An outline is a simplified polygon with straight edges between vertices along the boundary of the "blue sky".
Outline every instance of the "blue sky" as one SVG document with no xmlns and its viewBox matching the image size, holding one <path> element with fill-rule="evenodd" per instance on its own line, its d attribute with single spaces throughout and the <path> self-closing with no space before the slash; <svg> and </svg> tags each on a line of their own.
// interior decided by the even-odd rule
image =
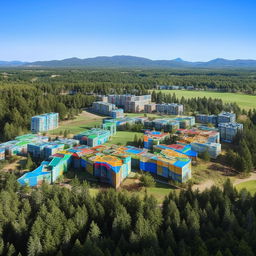
<svg viewBox="0 0 256 256">
<path fill-rule="evenodd" d="M 178 0 L 104 0 L 26 0 L 2 0 L 0 7 L 0 60 L 21 60 L 26 61 L 60 59 L 74 57 L 84 58 L 97 56 L 130 55 L 146 57 L 153 59 L 171 59 L 179 57 L 188 60 L 199 60 L 203 61 L 219 57 L 231 59 L 241 58 L 246 59 L 256 59 L 256 1 L 248 0 Z"/>
</svg>

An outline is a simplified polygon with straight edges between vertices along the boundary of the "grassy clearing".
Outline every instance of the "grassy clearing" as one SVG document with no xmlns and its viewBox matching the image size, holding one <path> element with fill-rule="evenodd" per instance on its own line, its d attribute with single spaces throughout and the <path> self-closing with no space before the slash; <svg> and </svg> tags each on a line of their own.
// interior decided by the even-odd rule
<svg viewBox="0 0 256 256">
<path fill-rule="evenodd" d="M 165 196 L 169 195 L 171 191 L 178 191 L 180 190 L 176 189 L 169 185 L 156 182 L 156 183 L 155 187 L 145 188 L 147 194 L 155 197 L 159 203 L 163 202 Z"/>
<path fill-rule="evenodd" d="M 135 178 L 130 178 L 130 177 L 125 179 L 121 186 L 121 190 L 125 190 L 129 191 L 129 193 L 137 195 L 141 198 L 143 198 L 147 193 L 147 195 L 151 195 L 155 197 L 157 199 L 158 203 L 162 203 L 166 195 L 167 196 L 172 191 L 176 191 L 178 192 L 179 190 L 168 184 L 163 184 L 159 182 L 156 182 L 155 187 L 150 187 L 144 188 L 146 187 L 141 187 L 139 180 Z"/>
<path fill-rule="evenodd" d="M 249 181 L 243 182 L 239 184 L 235 185 L 235 186 L 238 190 L 239 191 L 245 188 L 246 189 L 252 194 L 254 195 L 256 192 L 256 180 L 251 180 Z"/>
<path fill-rule="evenodd" d="M 133 142 L 135 134 L 137 134 L 138 138 L 140 138 L 143 134 L 138 132 L 124 131 L 117 131 L 116 135 L 112 137 L 110 141 L 107 143 L 105 144 L 116 144 L 125 145 L 130 142 Z"/>
<path fill-rule="evenodd" d="M 171 94 L 175 93 L 178 98 L 181 98 L 182 96 L 186 98 L 204 97 L 211 98 L 209 97 L 214 98 L 222 99 L 224 103 L 225 102 L 228 103 L 235 102 L 242 108 L 248 110 L 252 108 L 256 108 L 256 96 L 237 93 L 214 92 L 210 91 L 197 91 L 177 90 L 160 90 L 164 93 L 171 93 Z"/>
<path fill-rule="evenodd" d="M 66 130 L 68 130 L 70 134 L 76 134 L 82 131 L 101 125 L 103 117 L 103 116 L 94 115 L 94 114 L 84 111 L 72 120 L 69 120 L 60 122 L 59 128 L 53 130 L 49 132 L 49 134 L 54 135 L 59 135 L 61 131 L 62 133 Z"/>
<path fill-rule="evenodd" d="M 233 180 L 235 175 L 230 168 L 227 167 L 217 162 L 206 162 L 202 160 L 198 159 L 196 166 L 192 166 L 192 181 L 196 184 L 202 184 L 202 187 L 206 181 L 211 181 L 211 183 L 215 185 L 220 186 L 225 182 L 227 178 L 231 178 L 231 182 Z"/>
</svg>

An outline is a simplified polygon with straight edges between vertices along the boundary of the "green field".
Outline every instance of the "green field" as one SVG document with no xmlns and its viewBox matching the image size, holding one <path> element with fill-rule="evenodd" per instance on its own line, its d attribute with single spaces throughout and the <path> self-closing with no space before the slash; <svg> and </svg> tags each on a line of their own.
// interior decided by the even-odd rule
<svg viewBox="0 0 256 256">
<path fill-rule="evenodd" d="M 48 133 L 54 135 L 59 135 L 62 130 L 62 134 L 66 129 L 70 134 L 76 134 L 82 131 L 98 126 L 102 124 L 102 119 L 105 117 L 92 114 L 85 111 L 83 111 L 83 112 L 72 120 L 69 120 L 60 122 L 59 128 L 53 130 Z"/>
<path fill-rule="evenodd" d="M 244 188 L 248 190 L 251 194 L 255 194 L 256 192 L 256 180 L 252 180 L 250 181 L 243 182 L 239 184 L 238 184 L 235 186 L 238 190 L 239 191 Z"/>
<path fill-rule="evenodd" d="M 117 131 L 116 135 L 112 137 L 110 141 L 106 144 L 118 144 L 125 145 L 129 142 L 133 142 L 135 134 L 137 134 L 138 138 L 142 137 L 143 134 L 142 133 L 126 131 Z"/>
<path fill-rule="evenodd" d="M 147 188 L 146 189 L 148 195 L 151 195 L 155 197 L 159 203 L 163 202 L 165 196 L 169 195 L 171 191 L 177 191 L 179 190 L 175 189 L 169 185 L 156 182 L 156 183 L 155 187 L 151 187 Z"/>
<path fill-rule="evenodd" d="M 196 91 L 176 90 L 161 90 L 161 92 L 166 93 L 171 93 L 171 94 L 175 93 L 178 98 L 181 98 L 182 96 L 186 98 L 204 97 L 211 98 L 217 98 L 223 100 L 223 102 L 228 103 L 235 102 L 242 108 L 248 110 L 252 108 L 256 108 L 256 96 L 237 93 L 232 93 L 205 91 Z M 158 91 L 160 90 L 155 90 Z"/>
</svg>

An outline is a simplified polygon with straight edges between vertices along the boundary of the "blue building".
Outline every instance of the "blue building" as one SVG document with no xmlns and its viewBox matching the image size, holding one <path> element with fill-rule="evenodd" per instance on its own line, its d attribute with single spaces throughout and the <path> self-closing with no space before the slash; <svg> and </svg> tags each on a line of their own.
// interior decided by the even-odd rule
<svg viewBox="0 0 256 256">
<path fill-rule="evenodd" d="M 217 117 L 218 119 L 217 115 L 211 115 L 199 114 L 197 115 L 196 116 L 196 122 L 206 124 L 212 124 L 216 126 L 217 124 Z"/>
<path fill-rule="evenodd" d="M 59 118 L 59 114 L 57 113 L 47 113 L 41 115 L 35 116 L 31 118 L 31 130 L 33 133 L 44 132 L 54 129 L 58 127 Z"/>
<path fill-rule="evenodd" d="M 223 112 L 219 114 L 218 117 L 218 121 L 217 119 L 218 124 L 223 123 L 235 123 L 236 121 L 236 114 L 234 113 L 227 112 Z"/>
<path fill-rule="evenodd" d="M 221 123 L 218 125 L 220 134 L 220 138 L 222 141 L 229 142 L 229 143 L 233 141 L 234 138 L 238 132 L 242 132 L 243 128 L 243 124 L 239 123 L 235 123 L 229 122 L 231 123 Z"/>
</svg>

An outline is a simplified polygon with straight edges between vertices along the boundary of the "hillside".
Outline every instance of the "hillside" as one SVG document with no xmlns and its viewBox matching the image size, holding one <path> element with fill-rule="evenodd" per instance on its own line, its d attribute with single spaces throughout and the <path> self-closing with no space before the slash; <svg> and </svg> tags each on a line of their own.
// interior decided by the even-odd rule
<svg viewBox="0 0 256 256">
<path fill-rule="evenodd" d="M 171 60 L 153 60 L 146 58 L 131 56 L 119 55 L 121 56 L 111 56 L 113 57 L 102 56 L 91 58 L 80 59 L 75 57 L 61 60 L 40 61 L 32 62 L 28 62 L 14 61 L 10 62 L 6 61 L 0 61 L 0 66 L 9 67 L 17 66 L 32 67 L 40 67 L 61 68 L 68 67 L 84 68 L 88 67 L 99 68 L 221 68 L 256 68 L 256 60 L 244 60 L 240 59 L 234 60 L 230 60 L 219 58 L 205 62 L 191 62 L 183 60 L 179 58 Z"/>
</svg>

